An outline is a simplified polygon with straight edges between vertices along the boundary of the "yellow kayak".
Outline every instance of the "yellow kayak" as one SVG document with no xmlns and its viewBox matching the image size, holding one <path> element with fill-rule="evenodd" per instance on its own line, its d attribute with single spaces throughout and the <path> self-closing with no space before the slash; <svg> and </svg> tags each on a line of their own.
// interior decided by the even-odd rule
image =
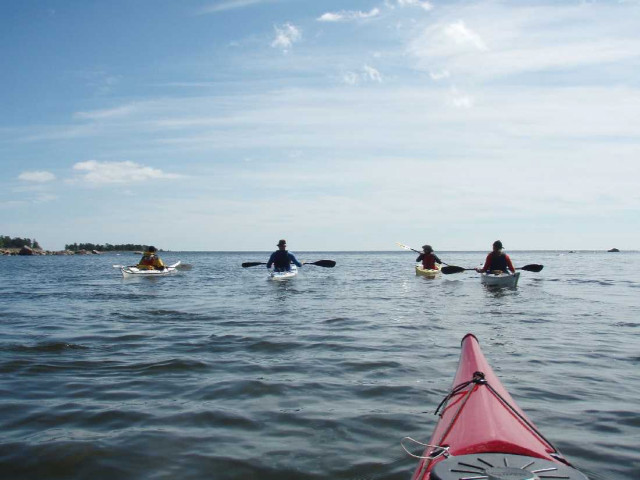
<svg viewBox="0 0 640 480">
<path fill-rule="evenodd" d="M 422 276 L 430 278 L 434 278 L 440 274 L 441 270 L 440 271 L 441 265 L 437 264 L 435 269 L 425 269 L 422 265 L 418 265 L 415 267 L 415 271 L 417 276 Z"/>
</svg>

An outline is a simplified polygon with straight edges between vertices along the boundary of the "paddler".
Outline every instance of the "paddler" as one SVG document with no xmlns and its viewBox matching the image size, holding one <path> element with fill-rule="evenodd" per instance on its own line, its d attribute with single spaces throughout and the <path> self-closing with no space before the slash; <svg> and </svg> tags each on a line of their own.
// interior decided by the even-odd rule
<svg viewBox="0 0 640 480">
<path fill-rule="evenodd" d="M 488 254 L 483 267 L 474 269 L 479 273 L 490 272 L 490 273 L 499 274 L 504 272 L 508 269 L 511 273 L 515 273 L 515 269 L 510 258 L 503 250 L 503 245 L 500 240 L 496 240 L 493 244 L 493 251 Z"/>
<path fill-rule="evenodd" d="M 164 270 L 165 266 L 163 262 L 157 255 L 157 249 L 153 246 L 149 246 L 147 250 L 143 255 L 137 266 L 140 270 Z"/>
<path fill-rule="evenodd" d="M 423 253 L 420 253 L 415 262 L 422 262 L 423 269 L 433 270 L 437 269 L 436 263 L 439 264 L 443 263 L 434 252 L 433 248 L 429 245 L 422 245 Z"/>
<path fill-rule="evenodd" d="M 286 250 L 286 240 L 282 239 L 277 243 L 278 250 L 272 253 L 267 264 L 267 268 L 274 267 L 274 271 L 278 272 L 289 271 L 291 270 L 291 263 L 294 263 L 298 267 L 302 267 L 302 263 L 299 262 L 294 255 Z"/>
</svg>

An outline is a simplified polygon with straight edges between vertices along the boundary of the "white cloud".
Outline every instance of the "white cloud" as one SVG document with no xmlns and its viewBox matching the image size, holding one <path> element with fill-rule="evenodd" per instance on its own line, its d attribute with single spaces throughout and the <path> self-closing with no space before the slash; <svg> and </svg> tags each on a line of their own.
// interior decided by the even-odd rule
<svg viewBox="0 0 640 480">
<path fill-rule="evenodd" d="M 358 84 L 360 79 L 359 75 L 357 73 L 353 72 L 348 72 L 344 74 L 343 79 L 344 83 L 354 86 Z"/>
<path fill-rule="evenodd" d="M 375 68 L 365 64 L 360 72 L 356 72 L 350 71 L 345 73 L 342 78 L 343 82 L 348 85 L 354 86 L 358 85 L 363 82 L 370 82 L 381 83 L 383 82 L 383 78 L 380 72 Z"/>
<path fill-rule="evenodd" d="M 479 81 L 538 72 L 558 72 L 570 75 L 577 83 L 601 75 L 594 69 L 601 68 L 600 72 L 617 67 L 626 68 L 637 58 L 640 44 L 636 34 L 638 22 L 620 16 L 622 7 L 608 7 L 601 3 L 589 5 L 539 6 L 525 5 L 511 9 L 494 3 L 481 6 L 471 5 L 467 7 L 438 9 L 436 21 L 425 21 L 411 33 L 406 51 L 416 59 L 415 68 L 429 72 L 446 69 L 458 79 L 463 78 Z M 589 72 L 576 70 L 593 69 Z"/>
<path fill-rule="evenodd" d="M 382 83 L 382 77 L 379 71 L 371 66 L 365 65 L 363 69 L 367 78 L 372 81 L 379 83 Z"/>
<path fill-rule="evenodd" d="M 21 173 L 18 177 L 20 180 L 39 183 L 44 183 L 52 181 L 56 178 L 54 174 L 50 172 L 46 171 L 26 171 Z"/>
<path fill-rule="evenodd" d="M 483 40 L 478 34 L 466 26 L 462 20 L 448 25 L 444 28 L 444 33 L 452 40 L 459 45 L 467 46 L 470 45 L 481 51 L 484 51 L 488 49 Z"/>
<path fill-rule="evenodd" d="M 84 112 L 78 112 L 74 113 L 74 118 L 92 120 L 99 120 L 113 118 L 117 118 L 127 116 L 136 111 L 135 105 L 125 105 L 123 106 L 115 107 L 115 108 L 99 110 Z"/>
<path fill-rule="evenodd" d="M 401 7 L 411 6 L 412 7 L 419 7 L 427 11 L 432 10 L 433 6 L 430 2 L 426 1 L 416 0 L 397 0 L 397 4 Z"/>
<path fill-rule="evenodd" d="M 368 12 L 356 11 L 351 11 L 329 12 L 325 13 L 316 19 L 319 21 L 322 22 L 332 22 L 351 21 L 367 19 L 375 17 L 380 14 L 380 10 L 378 8 L 374 8 Z"/>
<path fill-rule="evenodd" d="M 460 92 L 455 87 L 451 89 L 451 103 L 454 107 L 459 108 L 469 108 L 473 107 L 474 103 L 473 98 L 470 96 Z"/>
<path fill-rule="evenodd" d="M 271 46 L 275 48 L 279 48 L 286 52 L 291 48 L 293 44 L 301 39 L 301 32 L 299 28 L 294 25 L 290 23 L 286 23 L 281 26 L 275 26 L 276 36 L 271 45 Z"/>
<path fill-rule="evenodd" d="M 80 173 L 80 180 L 93 184 L 124 184 L 145 182 L 155 180 L 180 178 L 180 175 L 165 173 L 161 170 L 146 166 L 141 165 L 130 161 L 118 162 L 100 162 L 92 160 L 76 163 L 72 168 Z"/>
<path fill-rule="evenodd" d="M 445 79 L 450 77 L 450 73 L 447 69 L 439 71 L 433 72 L 429 72 L 430 77 L 435 81 L 437 81 Z"/>
<path fill-rule="evenodd" d="M 228 0 L 230 1 L 225 1 L 209 6 L 201 8 L 198 13 L 201 14 L 210 14 L 242 8 L 263 3 L 270 3 L 269 0 Z"/>
</svg>

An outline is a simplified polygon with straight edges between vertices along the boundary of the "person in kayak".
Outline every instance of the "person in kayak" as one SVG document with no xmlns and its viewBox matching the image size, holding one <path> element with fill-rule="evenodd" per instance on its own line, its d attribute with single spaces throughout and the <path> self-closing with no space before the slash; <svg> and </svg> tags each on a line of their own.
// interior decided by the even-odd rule
<svg viewBox="0 0 640 480">
<path fill-rule="evenodd" d="M 508 270 L 513 274 L 515 270 L 510 258 L 507 254 L 503 252 L 503 246 L 501 240 L 496 240 L 493 244 L 493 251 L 488 254 L 483 267 L 474 269 L 479 273 L 489 272 L 496 274 L 502 273 Z"/>
<path fill-rule="evenodd" d="M 164 270 L 165 266 L 163 262 L 157 255 L 157 250 L 155 246 L 150 246 L 147 250 L 143 255 L 137 266 L 140 270 Z"/>
<path fill-rule="evenodd" d="M 279 272 L 290 271 L 291 269 L 291 263 L 295 264 L 298 267 L 302 267 L 302 263 L 299 262 L 294 255 L 286 250 L 286 240 L 282 239 L 277 243 L 278 250 L 272 253 L 267 264 L 267 268 L 271 268 L 273 266 L 275 271 Z"/>
<path fill-rule="evenodd" d="M 424 269 L 434 270 L 437 269 L 436 263 L 439 264 L 443 263 L 434 252 L 432 247 L 429 245 L 423 245 L 423 253 L 420 253 L 415 262 L 421 262 Z"/>
</svg>

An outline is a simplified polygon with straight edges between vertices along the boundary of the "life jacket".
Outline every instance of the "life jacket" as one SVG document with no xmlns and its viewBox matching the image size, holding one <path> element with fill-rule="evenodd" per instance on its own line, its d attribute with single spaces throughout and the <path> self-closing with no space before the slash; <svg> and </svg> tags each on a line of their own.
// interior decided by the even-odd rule
<svg viewBox="0 0 640 480">
<path fill-rule="evenodd" d="M 436 265 L 435 260 L 436 256 L 431 252 L 432 253 L 424 254 L 422 261 L 423 268 L 432 270 L 436 269 Z"/>
<path fill-rule="evenodd" d="M 274 267 L 275 271 L 288 271 L 291 269 L 290 265 L 291 263 L 288 251 L 283 250 L 276 251 L 273 259 Z"/>
<path fill-rule="evenodd" d="M 489 271 L 499 270 L 505 272 L 507 271 L 507 265 L 506 254 L 502 253 L 496 254 L 492 252 L 491 255 L 491 259 Z"/>
<path fill-rule="evenodd" d="M 139 261 L 138 266 L 139 269 L 147 270 L 151 270 L 155 268 L 160 263 L 159 258 L 154 255 L 156 254 L 144 254 L 141 260 Z"/>
</svg>

